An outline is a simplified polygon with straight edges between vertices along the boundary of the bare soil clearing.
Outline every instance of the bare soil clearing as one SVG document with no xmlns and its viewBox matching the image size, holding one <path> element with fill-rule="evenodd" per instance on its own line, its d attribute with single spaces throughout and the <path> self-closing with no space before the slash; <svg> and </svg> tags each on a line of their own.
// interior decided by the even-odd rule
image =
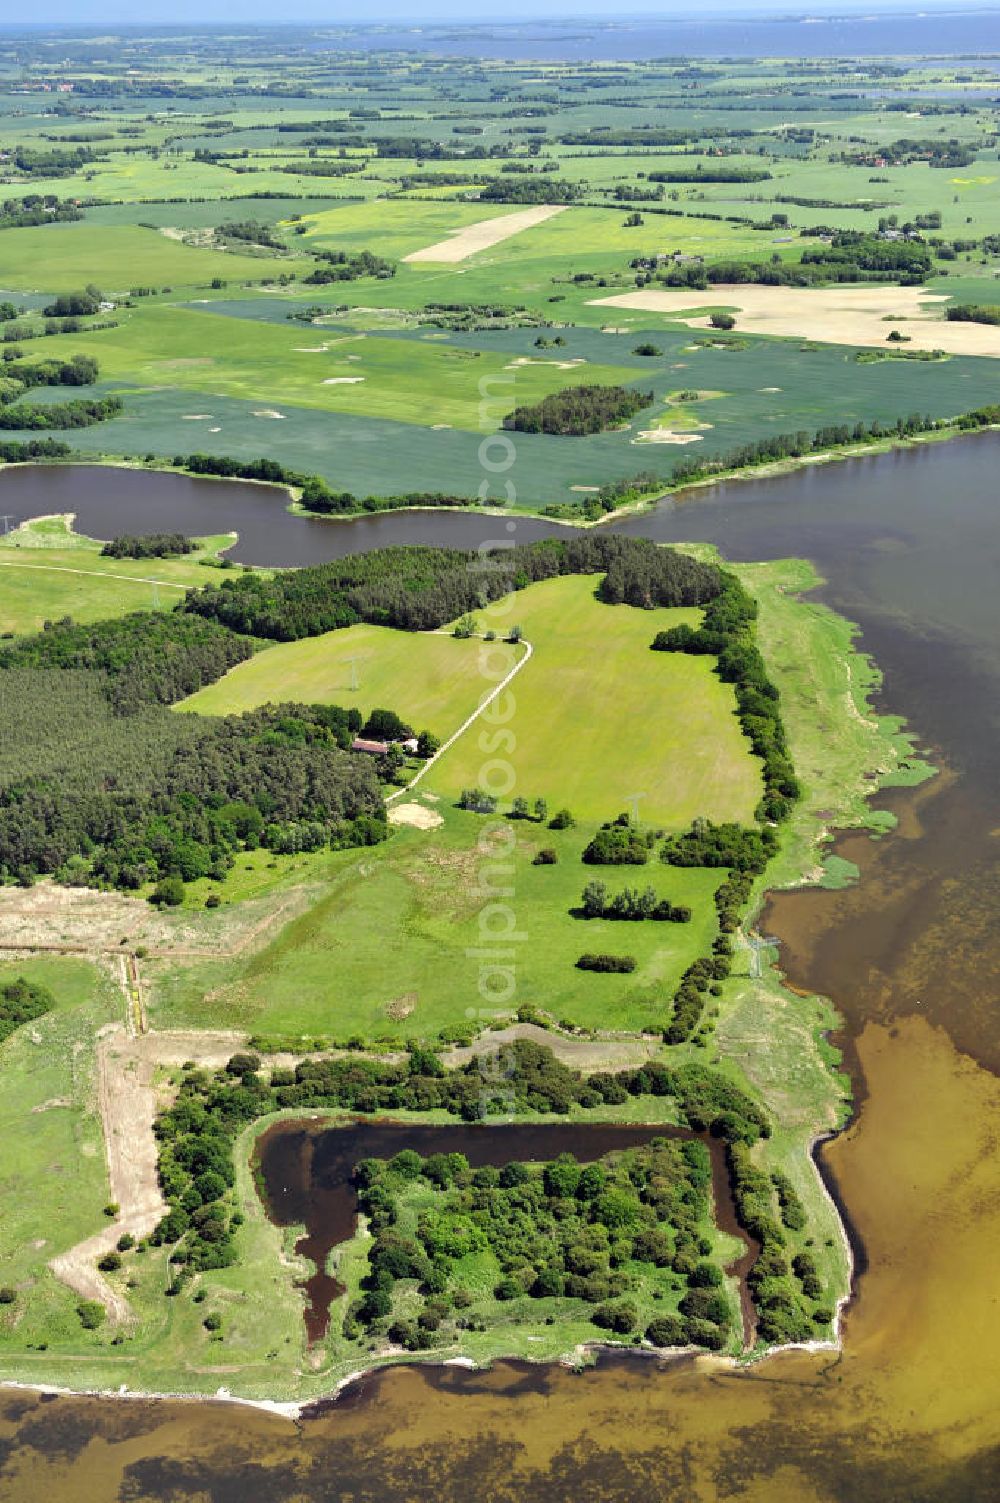
<svg viewBox="0 0 1000 1503">
<path fill-rule="evenodd" d="M 388 819 L 389 823 L 395 825 L 406 825 L 425 830 L 436 828 L 444 822 L 440 815 L 418 803 L 407 803 L 394 806 L 389 812 Z"/>
<path fill-rule="evenodd" d="M 241 954 L 266 941 L 269 931 L 294 915 L 316 895 L 310 883 L 206 912 L 185 908 L 162 912 L 142 899 L 119 893 L 64 887 L 52 882 L 41 882 L 27 890 L 9 888 L 0 890 L 0 954 L 47 952 L 121 958 L 144 951 L 152 958 L 181 959 Z"/>
<path fill-rule="evenodd" d="M 888 335 L 893 329 L 906 338 L 911 349 L 1000 358 L 1000 327 L 948 321 L 936 316 L 945 297 L 918 287 L 893 286 L 802 288 L 717 284 L 702 292 L 682 289 L 648 289 L 595 300 L 596 305 L 673 315 L 693 327 L 709 327 L 708 317 L 689 310 L 721 306 L 737 310 L 737 331 L 839 344 L 886 346 Z"/>
<path fill-rule="evenodd" d="M 407 262 L 457 263 L 533 227 L 562 212 L 566 205 L 540 205 L 508 214 L 477 222 L 462 228 L 447 239 L 406 255 L 403 259 Z"/>
</svg>

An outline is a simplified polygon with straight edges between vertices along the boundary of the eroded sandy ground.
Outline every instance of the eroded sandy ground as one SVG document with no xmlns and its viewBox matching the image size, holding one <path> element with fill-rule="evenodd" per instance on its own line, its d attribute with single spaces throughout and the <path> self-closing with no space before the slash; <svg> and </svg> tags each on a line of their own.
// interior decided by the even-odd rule
<svg viewBox="0 0 1000 1503">
<path fill-rule="evenodd" d="M 1000 358 L 1000 327 L 947 321 L 940 316 L 945 297 L 920 288 L 894 286 L 803 288 L 718 284 L 701 291 L 688 289 L 646 289 L 595 300 L 595 305 L 671 315 L 696 328 L 709 327 L 708 316 L 687 313 L 693 309 L 722 306 L 736 310 L 738 332 L 807 339 L 819 342 L 889 348 L 886 337 L 895 329 L 908 340 L 899 350 L 941 350 L 947 353 Z"/>
<path fill-rule="evenodd" d="M 147 1236 L 167 1210 L 157 1179 L 157 1143 L 153 1130 L 155 1117 L 170 1095 L 157 1085 L 158 1071 L 191 1061 L 208 1068 L 219 1068 L 247 1044 L 246 1033 L 222 1030 L 173 1030 L 130 1036 L 122 1025 L 110 1025 L 101 1031 L 96 1050 L 98 1103 L 107 1155 L 110 1200 L 118 1205 L 118 1214 L 88 1238 L 51 1260 L 52 1273 L 83 1298 L 100 1301 L 114 1324 L 127 1323 L 131 1314 L 127 1300 L 102 1275 L 96 1264 L 127 1231 L 137 1240 Z M 477 1056 L 490 1056 L 516 1038 L 529 1038 L 549 1046 L 558 1058 L 580 1070 L 625 1068 L 643 1063 L 657 1052 L 659 1040 L 629 1038 L 598 1040 L 563 1038 L 530 1024 L 513 1024 L 503 1030 L 487 1032 L 470 1047 L 453 1049 L 443 1057 L 447 1066 L 456 1067 Z M 268 1056 L 264 1068 L 293 1068 L 302 1056 L 282 1053 Z M 345 1051 L 330 1051 L 335 1058 Z"/>
<path fill-rule="evenodd" d="M 181 959 L 242 954 L 267 939 L 271 931 L 308 905 L 315 895 L 316 887 L 307 883 L 258 898 L 204 912 L 191 909 L 158 910 L 144 900 L 120 893 L 68 887 L 45 881 L 29 889 L 0 888 L 0 953 L 23 952 L 77 953 L 93 957 L 146 951 L 150 956 Z"/>
<path fill-rule="evenodd" d="M 402 260 L 409 262 L 458 263 L 562 212 L 567 205 L 539 205 L 516 212 L 473 223 L 456 232 L 445 240 L 406 255 Z"/>
</svg>

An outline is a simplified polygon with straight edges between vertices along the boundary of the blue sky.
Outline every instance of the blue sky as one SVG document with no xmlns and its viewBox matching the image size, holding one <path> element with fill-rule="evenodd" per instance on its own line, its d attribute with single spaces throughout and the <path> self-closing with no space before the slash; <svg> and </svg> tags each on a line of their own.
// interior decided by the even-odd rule
<svg viewBox="0 0 1000 1503">
<path fill-rule="evenodd" d="M 485 21 L 597 16 L 622 20 L 637 16 L 666 19 L 694 20 L 692 6 L 661 0 L 631 0 L 618 10 L 605 0 L 543 0 L 542 5 L 520 0 L 470 6 L 467 0 L 357 0 L 149 0 L 138 9 L 132 0 L 39 0 L 6 23 L 101 25 L 107 23 L 138 25 L 200 23 L 330 23 L 404 21 L 412 25 L 424 20 Z M 783 5 L 780 0 L 702 0 L 697 9 L 698 18 L 710 13 L 772 16 L 802 14 L 838 14 L 883 12 L 903 8 L 909 10 L 988 9 L 988 5 L 960 4 L 958 0 L 844 0 L 805 0 Z"/>
</svg>

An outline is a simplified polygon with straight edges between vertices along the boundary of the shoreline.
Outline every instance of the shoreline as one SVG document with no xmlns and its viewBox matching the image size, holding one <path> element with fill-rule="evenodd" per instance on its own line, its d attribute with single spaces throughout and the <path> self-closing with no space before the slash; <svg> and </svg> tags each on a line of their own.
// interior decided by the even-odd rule
<svg viewBox="0 0 1000 1503">
<path fill-rule="evenodd" d="M 402 1366 L 426 1368 L 454 1368 L 472 1372 L 490 1372 L 497 1364 L 520 1362 L 536 1367 L 563 1367 L 578 1371 L 598 1364 L 602 1355 L 666 1363 L 688 1358 L 737 1374 L 787 1352 L 841 1352 L 844 1346 L 838 1330 L 837 1339 L 787 1343 L 744 1356 L 720 1355 L 698 1347 L 641 1348 L 623 1344 L 588 1342 L 558 1357 L 496 1356 L 481 1362 L 461 1355 L 433 1360 L 408 1353 L 405 1362 L 398 1353 L 338 1378 L 329 1391 L 301 1400 L 258 1399 L 235 1395 L 223 1387 L 212 1393 L 131 1389 L 124 1384 L 115 1390 L 0 1378 L 0 1392 L 15 1391 L 74 1398 L 92 1398 L 104 1401 L 200 1404 L 226 1404 L 250 1408 L 298 1423 L 318 1407 L 336 1403 L 344 1392 L 362 1379 Z M 839 1327 L 840 1307 L 834 1323 Z"/>
<path fill-rule="evenodd" d="M 362 505 L 353 511 L 334 514 L 309 510 L 300 504 L 300 488 L 289 483 L 236 476 L 200 475 L 164 460 L 151 464 L 111 453 L 71 454 L 66 456 L 0 463 L 0 474 L 7 470 L 56 467 L 111 468 L 150 474 L 174 474 L 191 480 L 253 486 L 285 493 L 284 513 L 324 523 L 351 524 L 364 519 L 422 513 L 435 513 L 497 517 L 517 517 L 583 531 L 607 526 L 638 514 L 668 499 L 683 503 L 687 496 L 715 485 L 745 480 L 767 480 L 835 462 L 870 458 L 938 443 L 946 443 L 976 434 L 1000 432 L 1000 423 L 965 429 L 954 423 L 937 431 L 856 442 L 822 451 L 717 472 L 673 486 L 667 481 L 594 518 L 550 515 L 545 507 L 573 503 L 547 503 L 488 506 L 477 503 L 438 506 L 414 504 L 367 509 Z"/>
<path fill-rule="evenodd" d="M 335 1381 L 327 1393 L 298 1400 L 243 1398 L 222 1387 L 214 1395 L 178 1391 L 167 1385 L 162 1392 L 155 1388 L 130 1390 L 125 1384 L 113 1389 L 0 1379 L 0 1387 L 22 1387 L 38 1391 L 126 1398 L 205 1400 L 246 1404 L 288 1418 L 298 1418 L 315 1404 L 335 1400 L 343 1390 L 367 1374 L 404 1363 L 488 1368 L 503 1361 L 528 1361 L 538 1366 L 567 1361 L 566 1355 L 524 1356 L 500 1351 L 479 1362 L 458 1355 L 449 1358 L 415 1357 L 398 1352 L 374 1356 L 370 1364 Z M 856 1258 L 849 1213 L 820 1167 L 819 1157 L 823 1144 L 838 1135 L 853 1121 L 854 1109 L 834 1126 L 817 1126 L 805 1147 L 812 1171 L 835 1220 L 847 1277 L 836 1300 L 830 1338 L 749 1349 L 726 1357 L 712 1355 L 712 1360 L 736 1372 L 787 1350 L 842 1351 L 844 1318 L 856 1292 L 856 1276 L 864 1269 L 863 1248 L 858 1241 L 862 1257 Z M 815 885 L 822 872 L 813 861 L 803 866 L 804 855 L 814 856 L 829 826 L 848 828 L 854 806 L 849 800 L 853 789 L 843 788 L 844 800 L 837 810 L 841 823 L 807 817 L 789 852 L 798 863 L 797 882 L 804 886 Z M 890 717 L 876 713 L 869 698 L 879 678 L 851 674 L 851 667 L 859 652 L 852 632 L 845 641 L 844 658 L 852 699 L 860 699 L 870 714 L 873 729 L 893 740 L 903 734 L 900 728 L 888 729 Z M 627 1352 L 664 1359 L 693 1354 L 690 1347 L 659 1349 L 632 1347 L 615 1343 L 585 1343 L 578 1351 L 583 1355 Z M 752 926 L 763 894 L 783 887 L 780 870 L 770 872 L 771 883 L 764 888 L 746 918 Z M 891 778 L 891 768 L 883 767 L 881 778 L 864 792 L 864 808 L 871 809 L 871 800 Z M 785 989 L 784 979 L 773 964 L 768 967 L 774 985 Z M 814 587 L 803 581 L 802 590 Z M 801 838 L 807 837 L 805 846 L 800 849 Z"/>
</svg>

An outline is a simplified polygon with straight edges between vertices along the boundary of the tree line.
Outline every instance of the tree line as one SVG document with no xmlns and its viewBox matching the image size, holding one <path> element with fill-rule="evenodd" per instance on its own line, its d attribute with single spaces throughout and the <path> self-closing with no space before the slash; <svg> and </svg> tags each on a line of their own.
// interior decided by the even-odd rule
<svg viewBox="0 0 1000 1503">
<path fill-rule="evenodd" d="M 249 573 L 189 592 L 182 608 L 245 635 L 282 641 L 299 639 L 363 621 L 408 630 L 434 629 L 536 581 L 572 574 L 606 573 L 600 594 L 611 603 L 623 599 L 637 604 L 702 605 L 720 590 L 720 570 L 674 550 L 611 534 L 588 534 L 568 540 L 550 540 L 482 553 L 445 548 L 391 547 L 265 578 Z"/>
<path fill-rule="evenodd" d="M 892 438 L 905 438 L 954 426 L 972 428 L 997 422 L 997 418 L 984 415 L 995 409 L 981 409 L 952 419 L 936 419 L 928 415 L 914 414 L 886 423 L 876 419 L 866 423 L 825 425 L 811 434 L 806 430 L 770 436 L 747 443 L 715 457 L 681 459 L 673 465 L 668 482 L 671 486 L 681 486 L 712 475 L 803 456 L 851 443 L 865 444 Z"/>
<path fill-rule="evenodd" d="M 598 879 L 586 884 L 581 897 L 580 908 L 583 917 L 587 919 L 598 918 L 627 921 L 639 921 L 650 920 L 663 922 L 684 923 L 690 922 L 692 915 L 690 906 L 673 904 L 669 899 L 659 897 L 651 886 L 642 889 L 626 887 L 616 894 L 609 894 L 606 884 Z"/>
<path fill-rule="evenodd" d="M 196 552 L 196 544 L 182 533 L 154 533 L 137 535 L 122 534 L 105 543 L 101 549 L 101 556 L 135 559 L 175 557 Z"/>
<path fill-rule="evenodd" d="M 125 409 L 121 398 L 110 396 L 98 399 L 77 399 L 66 403 L 47 405 L 35 405 L 21 403 L 11 406 L 0 406 L 0 429 L 30 430 L 67 430 L 89 427 L 117 416 Z"/>
<path fill-rule="evenodd" d="M 734 686 L 739 722 L 755 754 L 763 763 L 764 794 L 756 814 L 760 820 L 785 820 L 801 791 L 788 750 L 780 709 L 780 693 L 768 675 L 765 662 L 755 642 L 758 605 L 732 572 L 724 571 L 720 591 L 706 606 L 701 627 L 678 626 L 657 634 L 652 645 L 654 650 L 710 655 L 715 658 L 715 670 L 721 680 Z"/>
</svg>

